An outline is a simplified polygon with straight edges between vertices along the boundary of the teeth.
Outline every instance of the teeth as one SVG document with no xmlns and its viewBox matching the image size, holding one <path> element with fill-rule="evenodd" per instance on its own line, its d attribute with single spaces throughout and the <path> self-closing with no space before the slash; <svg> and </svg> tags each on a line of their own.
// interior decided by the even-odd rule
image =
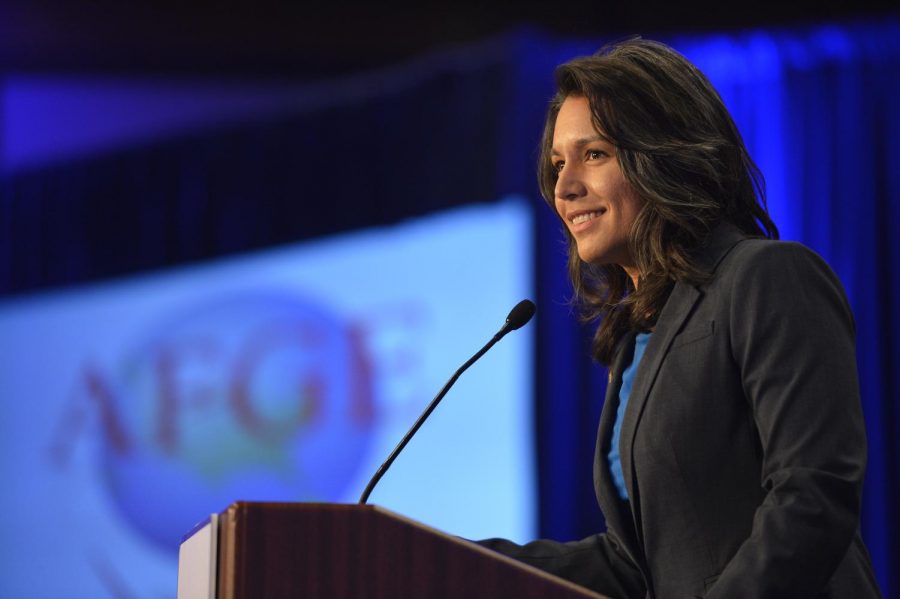
<svg viewBox="0 0 900 599">
<path fill-rule="evenodd" d="M 585 222 L 592 219 L 601 214 L 600 212 L 592 212 L 588 213 L 585 213 L 578 215 L 572 219 L 572 224 L 579 224 Z"/>
</svg>

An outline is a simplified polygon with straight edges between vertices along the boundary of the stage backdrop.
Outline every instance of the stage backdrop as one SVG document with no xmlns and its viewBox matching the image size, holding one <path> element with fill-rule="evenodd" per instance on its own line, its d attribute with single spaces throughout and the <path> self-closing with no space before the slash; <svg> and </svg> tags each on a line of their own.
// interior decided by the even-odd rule
<svg viewBox="0 0 900 599">
<path fill-rule="evenodd" d="M 500 328 L 510 308 L 530 292 L 530 211 L 521 201 L 510 199 L 496 204 L 465 207 L 397 225 L 172 271 L 0 303 L 0 439 L 0 473 L 9 483 L 0 498 L 0 559 L 5 565 L 0 590 L 3 597 L 171 597 L 178 549 L 183 534 L 205 515 L 222 510 L 233 500 L 355 502 L 373 473 L 452 372 Z M 535 535 L 529 363 L 534 329 L 527 327 L 509 336 L 466 373 L 372 494 L 371 501 L 441 529 L 473 539 L 498 534 L 525 541 Z"/>
<path fill-rule="evenodd" d="M 322 86 L 296 111 L 122 149 L 107 146 L 104 154 L 40 166 L 31 152 L 55 144 L 32 141 L 23 153 L 6 146 L 6 156 L 28 156 L 0 181 L 0 291 L 11 295 L 226 255 L 430 213 L 463 203 L 492 201 L 511 194 L 527 197 L 534 212 L 535 293 L 539 311 L 534 376 L 540 534 L 561 539 L 577 538 L 602 529 L 590 478 L 596 424 L 606 375 L 586 358 L 590 327 L 578 326 L 569 309 L 560 226 L 539 198 L 534 181 L 535 150 L 556 63 L 596 50 L 605 40 L 561 41 L 523 30 L 485 43 L 439 53 L 382 73 Z M 838 24 L 664 39 L 696 61 L 722 92 L 768 182 L 770 207 L 784 238 L 799 240 L 821 253 L 837 272 L 848 292 L 857 320 L 860 378 L 871 449 L 861 525 L 886 596 L 900 597 L 900 464 L 900 392 L 897 379 L 900 293 L 900 147 L 900 22 L 895 18 L 873 23 Z M 491 287 L 469 288 L 472 297 L 490 297 Z M 489 264 L 494 256 L 485 250 L 481 259 Z"/>
</svg>

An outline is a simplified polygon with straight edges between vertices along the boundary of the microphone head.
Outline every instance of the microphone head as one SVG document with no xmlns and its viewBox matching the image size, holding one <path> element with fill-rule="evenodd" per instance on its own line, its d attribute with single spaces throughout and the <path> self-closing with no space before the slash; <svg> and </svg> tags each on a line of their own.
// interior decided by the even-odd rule
<svg viewBox="0 0 900 599">
<path fill-rule="evenodd" d="M 503 328 L 506 332 L 518 329 L 528 323 L 535 313 L 536 307 L 534 303 L 528 299 L 524 299 L 517 304 L 510 312 Z"/>
</svg>

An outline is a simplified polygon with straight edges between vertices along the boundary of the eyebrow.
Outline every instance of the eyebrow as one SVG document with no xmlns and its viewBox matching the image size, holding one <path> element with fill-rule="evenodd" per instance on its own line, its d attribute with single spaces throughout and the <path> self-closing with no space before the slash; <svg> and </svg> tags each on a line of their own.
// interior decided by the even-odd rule
<svg viewBox="0 0 900 599">
<path fill-rule="evenodd" d="M 582 147 L 590 143 L 601 141 L 607 143 L 609 143 L 607 139 L 603 136 L 598 134 L 596 135 L 577 139 L 574 143 L 575 147 L 578 148 Z M 551 148 L 550 156 L 559 156 L 562 154 L 554 148 Z"/>
</svg>

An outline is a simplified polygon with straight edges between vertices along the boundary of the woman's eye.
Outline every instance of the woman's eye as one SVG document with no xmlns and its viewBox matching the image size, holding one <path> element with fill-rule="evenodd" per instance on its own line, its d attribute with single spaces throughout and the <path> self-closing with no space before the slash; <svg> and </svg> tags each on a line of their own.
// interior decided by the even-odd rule
<svg viewBox="0 0 900 599">
<path fill-rule="evenodd" d="M 563 168 L 566 162 L 562 161 L 558 161 L 553 163 L 552 164 L 552 170 L 556 173 L 558 174 Z"/>
<path fill-rule="evenodd" d="M 591 159 L 598 159 L 606 155 L 606 153 L 601 150 L 589 150 L 588 153 L 588 158 Z"/>
</svg>

